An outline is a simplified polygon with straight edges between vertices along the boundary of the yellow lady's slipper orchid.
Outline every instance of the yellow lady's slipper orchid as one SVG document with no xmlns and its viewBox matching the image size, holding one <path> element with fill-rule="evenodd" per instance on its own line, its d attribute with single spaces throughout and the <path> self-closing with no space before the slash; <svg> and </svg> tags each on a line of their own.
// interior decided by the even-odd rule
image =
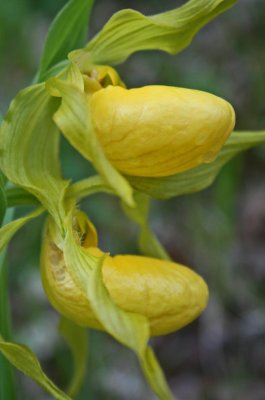
<svg viewBox="0 0 265 400">
<path fill-rule="evenodd" d="M 88 97 L 94 129 L 107 157 L 114 167 L 124 174 L 135 176 L 155 177 L 168 176 L 184 171 L 213 160 L 225 142 L 234 127 L 235 121 L 235 115 L 232 106 L 221 98 L 205 92 L 181 88 L 162 86 L 148 86 L 129 90 L 118 86 L 109 85 Z"/>
<path fill-rule="evenodd" d="M 188 268 L 176 263 L 146 257 L 129 255 L 121 255 L 116 257 L 107 256 L 104 261 L 103 268 L 103 281 L 114 303 L 124 310 L 144 315 L 149 320 L 151 335 L 163 335 L 174 331 L 186 325 L 196 318 L 205 308 L 208 298 L 208 291 L 207 286 L 201 277 Z M 86 295 L 75 283 L 68 271 L 65 262 L 63 253 L 52 239 L 49 230 L 45 237 L 42 253 L 42 280 L 47 295 L 52 305 L 64 316 L 80 325 L 99 329 L 103 329 L 93 312 Z M 96 247 L 87 247 L 83 242 L 83 248 L 90 254 L 98 257 L 104 254 Z M 90 237 L 95 245 L 96 238 L 92 231 Z"/>
</svg>

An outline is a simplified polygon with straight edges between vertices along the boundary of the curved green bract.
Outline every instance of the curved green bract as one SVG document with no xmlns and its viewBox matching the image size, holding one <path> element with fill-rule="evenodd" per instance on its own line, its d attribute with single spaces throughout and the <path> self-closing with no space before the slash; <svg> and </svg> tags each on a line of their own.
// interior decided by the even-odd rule
<svg viewBox="0 0 265 400">
<path fill-rule="evenodd" d="M 231 7 L 237 0 L 191 0 L 182 6 L 173 10 L 153 16 L 145 16 L 139 12 L 129 9 L 120 11 L 113 15 L 96 37 L 89 42 L 86 47 L 87 51 L 91 53 L 91 58 L 94 63 L 115 65 L 121 63 L 126 60 L 129 56 L 138 51 L 147 50 L 162 50 L 174 55 L 188 46 L 196 33 L 206 24 L 218 15 Z"/>
<path fill-rule="evenodd" d="M 37 358 L 33 352 L 27 347 L 23 345 L 17 343 L 5 341 L 0 334 L 0 351 L 9 361 L 13 365 L 27 376 L 37 382 L 41 386 L 57 400 L 71 400 L 71 398 L 58 388 L 47 376 L 43 371 L 39 362 Z"/>
</svg>

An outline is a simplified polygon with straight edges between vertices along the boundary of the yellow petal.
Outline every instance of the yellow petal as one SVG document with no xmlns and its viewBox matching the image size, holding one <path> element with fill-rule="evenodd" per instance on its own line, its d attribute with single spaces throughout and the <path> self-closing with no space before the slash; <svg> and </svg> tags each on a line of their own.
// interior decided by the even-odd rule
<svg viewBox="0 0 265 400">
<path fill-rule="evenodd" d="M 143 315 L 149 319 L 151 335 L 163 335 L 174 331 L 186 325 L 196 318 L 205 308 L 208 298 L 208 289 L 203 279 L 193 271 L 186 267 L 172 262 L 145 257 L 129 255 L 113 256 L 106 257 L 103 267 L 103 281 L 113 301 L 122 309 Z M 42 266 L 42 277 L 45 290 L 50 302 L 59 312 L 79 325 L 87 326 L 98 329 L 103 329 L 92 310 L 85 293 L 76 286 L 69 273 L 65 264 L 63 252 L 47 237 L 43 246 Z M 98 256 L 103 254 L 98 248 L 87 248 L 88 253 Z"/>
<path fill-rule="evenodd" d="M 187 170 L 203 163 L 213 161 L 234 127 L 235 121 L 234 111 L 231 105 L 223 99 L 205 92 L 181 88 L 162 86 L 149 86 L 128 90 L 118 86 L 109 86 L 93 94 L 89 99 L 94 127 L 99 140 L 109 161 L 122 173 L 135 176 L 147 176 L 151 177 L 168 176 Z"/>
</svg>

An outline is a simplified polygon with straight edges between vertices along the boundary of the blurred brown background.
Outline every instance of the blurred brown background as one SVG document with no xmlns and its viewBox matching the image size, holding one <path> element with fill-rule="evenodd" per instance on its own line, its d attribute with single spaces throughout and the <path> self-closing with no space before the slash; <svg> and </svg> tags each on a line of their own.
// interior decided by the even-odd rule
<svg viewBox="0 0 265 400">
<path fill-rule="evenodd" d="M 265 400 L 265 218 L 265 147 L 261 146 L 239 156 L 224 168 L 213 186 L 201 193 L 177 198 L 164 202 L 153 201 L 151 225 L 174 259 L 196 269 L 208 282 L 210 293 L 209 306 L 200 319 L 178 332 L 151 340 L 173 390 L 179 400 Z M 161 84 L 187 87 L 209 91 L 225 98 L 234 105 L 237 115 L 237 130 L 265 129 L 265 2 L 261 0 L 242 0 L 230 10 L 205 27 L 196 37 L 190 47 L 175 57 L 159 52 L 138 53 L 117 69 L 129 87 L 151 84 Z M 14 338 L 27 344 L 38 354 L 47 373 L 62 387 L 66 385 L 71 373 L 71 359 L 62 339 L 57 334 L 58 315 L 49 307 L 41 286 L 39 272 L 39 255 L 42 220 L 27 225 L 13 240 L 9 251 L 10 283 Z M 61 0 L 9 0 L 0 4 L 0 109 L 5 112 L 9 102 L 19 89 L 29 84 L 36 71 L 45 35 L 52 18 L 65 2 Z M 77 400 L 149 400 L 153 399 L 139 371 L 134 355 L 103 333 L 91 332 L 87 379 Z M 99 231 L 101 247 L 114 253 L 137 253 L 137 228 L 123 216 L 118 201 L 112 197 L 97 195 L 82 203 L 82 208 L 87 211 Z M 134 8 L 148 14 L 164 11 L 185 2 L 169 0 L 144 0 L 140 2 L 125 0 L 98 0 L 93 11 L 90 35 L 95 34 L 114 12 L 125 7 Z M 65 176 L 77 179 L 87 176 L 91 167 L 63 141 L 62 146 L 63 169 Z M 17 374 L 19 400 L 49 399 L 43 391 L 21 374 Z M 17 210 L 18 215 L 25 210 Z"/>
</svg>

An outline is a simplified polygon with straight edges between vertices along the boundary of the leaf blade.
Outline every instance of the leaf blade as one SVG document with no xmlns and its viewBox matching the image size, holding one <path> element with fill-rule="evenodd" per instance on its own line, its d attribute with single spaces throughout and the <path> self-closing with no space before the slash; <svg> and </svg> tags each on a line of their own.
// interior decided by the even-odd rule
<svg viewBox="0 0 265 400">
<path fill-rule="evenodd" d="M 88 27 L 88 21 L 94 0 L 71 0 L 65 5 L 57 15 L 51 25 L 48 32 L 44 47 L 39 69 L 37 81 L 41 81 L 48 70 L 53 66 L 67 57 L 67 54 L 72 50 L 79 47 L 84 43 Z"/>
<path fill-rule="evenodd" d="M 18 343 L 10 342 L 5 341 L 0 334 L 0 350 L 5 357 L 9 360 L 9 362 L 22 372 L 27 376 L 32 379 L 45 389 L 49 393 L 57 400 L 71 400 L 71 398 L 58 388 L 47 376 L 43 371 L 39 362 L 37 358 L 33 352 L 27 347 Z"/>
</svg>

